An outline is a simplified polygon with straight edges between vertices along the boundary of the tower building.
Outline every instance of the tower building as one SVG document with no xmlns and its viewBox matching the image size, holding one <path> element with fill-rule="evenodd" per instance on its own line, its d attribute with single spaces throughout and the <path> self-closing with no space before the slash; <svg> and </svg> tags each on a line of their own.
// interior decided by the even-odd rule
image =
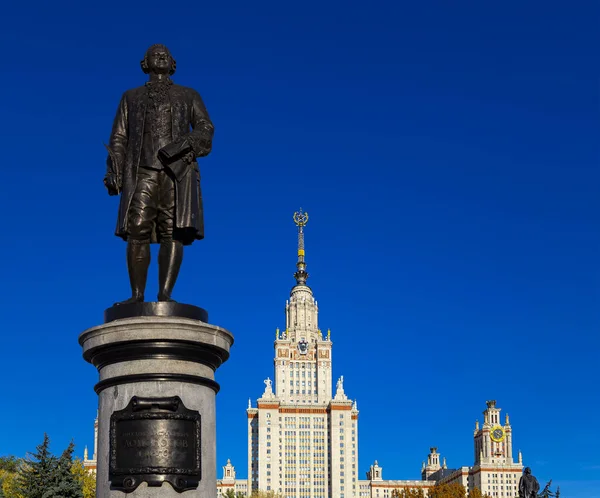
<svg viewBox="0 0 600 498">
<path fill-rule="evenodd" d="M 298 231 L 298 247 L 295 277 L 296 282 L 285 305 L 286 325 L 283 331 L 277 329 L 274 344 L 275 381 L 266 378 L 264 391 L 254 407 L 250 404 L 247 410 L 248 426 L 248 494 L 255 490 L 273 491 L 289 498 L 354 498 L 357 494 L 358 464 L 358 446 L 357 442 L 358 412 L 356 405 L 345 393 L 342 376 L 337 382 L 334 393 L 332 383 L 332 343 L 330 331 L 324 336 L 319 327 L 317 302 L 307 281 L 304 240 L 304 229 L 308 221 L 308 214 L 301 210 L 293 215 Z"/>
</svg>

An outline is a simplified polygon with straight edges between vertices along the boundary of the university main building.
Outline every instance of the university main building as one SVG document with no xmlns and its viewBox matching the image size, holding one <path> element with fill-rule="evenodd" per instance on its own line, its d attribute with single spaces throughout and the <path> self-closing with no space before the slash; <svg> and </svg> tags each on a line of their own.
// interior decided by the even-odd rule
<svg viewBox="0 0 600 498">
<path fill-rule="evenodd" d="M 247 408 L 248 432 L 248 479 L 236 479 L 235 470 L 230 461 L 223 468 L 223 477 L 217 484 L 220 497 L 230 489 L 248 496 L 254 490 L 272 491 L 287 498 L 389 498 L 394 489 L 422 489 L 426 494 L 437 482 L 462 484 L 468 491 L 476 487 L 493 497 L 518 497 L 518 482 L 523 468 L 521 454 L 515 464 L 512 449 L 512 429 L 507 415 L 503 424 L 495 401 L 488 401 L 482 425 L 476 424 L 474 432 L 474 465 L 450 470 L 433 447 L 421 469 L 422 480 L 383 480 L 381 468 L 376 461 L 367 472 L 367 479 L 359 479 L 358 418 L 357 404 L 346 395 L 342 376 L 337 380 L 334 391 L 332 379 L 332 344 L 329 331 L 325 335 L 319 328 L 317 302 L 307 282 L 304 242 L 304 228 L 308 220 L 307 214 L 301 212 L 294 215 L 298 231 L 298 255 L 296 281 L 286 305 L 286 325 L 283 331 L 277 330 L 275 341 L 275 380 L 265 379 L 265 391 L 254 406 Z"/>
<path fill-rule="evenodd" d="M 488 401 L 482 425 L 476 423 L 474 433 L 474 465 L 450 469 L 434 447 L 421 468 L 421 480 L 384 480 L 377 460 L 370 468 L 365 479 L 359 479 L 358 424 L 359 414 L 356 403 L 346 395 L 342 376 L 337 380 L 334 391 L 332 379 L 332 343 L 329 331 L 324 335 L 318 325 L 318 306 L 307 280 L 304 245 L 304 229 L 309 216 L 301 211 L 293 216 L 298 229 L 298 255 L 296 281 L 286 305 L 286 326 L 283 331 L 277 330 L 275 341 L 275 380 L 266 379 L 264 392 L 253 408 L 250 402 L 247 410 L 248 436 L 248 479 L 237 479 L 235 469 L 229 460 L 223 468 L 223 478 L 217 482 L 218 497 L 222 497 L 231 491 L 248 497 L 254 490 L 270 491 L 287 498 L 390 498 L 394 489 L 422 489 L 425 494 L 437 483 L 459 483 L 470 491 L 476 487 L 492 497 L 517 497 L 519 480 L 523 466 L 520 452 L 515 464 L 512 447 L 512 430 L 507 414 L 503 424 L 495 401 Z M 90 469 L 95 469 L 96 451 L 90 460 L 86 448 L 84 464 Z"/>
</svg>

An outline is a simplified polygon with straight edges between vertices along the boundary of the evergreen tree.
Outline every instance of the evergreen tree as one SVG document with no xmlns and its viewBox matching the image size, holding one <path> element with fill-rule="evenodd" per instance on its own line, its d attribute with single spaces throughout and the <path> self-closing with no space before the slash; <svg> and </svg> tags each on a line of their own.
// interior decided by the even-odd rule
<svg viewBox="0 0 600 498">
<path fill-rule="evenodd" d="M 25 498 L 45 498 L 44 492 L 52 478 L 56 464 L 56 459 L 51 453 L 49 449 L 50 440 L 47 434 L 44 434 L 44 439 L 42 444 L 38 445 L 34 454 L 29 454 L 19 467 L 16 484 L 16 491 Z"/>
<path fill-rule="evenodd" d="M 26 459 L 20 463 L 16 477 L 14 496 L 21 498 L 83 498 L 82 483 L 72 471 L 73 462 L 72 458 L 74 447 L 72 442 L 58 459 L 49 450 L 50 441 L 48 435 L 44 433 L 44 440 L 36 449 L 36 453 L 28 455 Z M 7 498 L 13 498 L 11 493 Z"/>
<path fill-rule="evenodd" d="M 61 456 L 56 462 L 50 479 L 46 489 L 42 495 L 42 498 L 83 498 L 83 492 L 81 483 L 72 472 L 74 444 L 72 441 L 67 448 L 63 452 Z"/>
</svg>

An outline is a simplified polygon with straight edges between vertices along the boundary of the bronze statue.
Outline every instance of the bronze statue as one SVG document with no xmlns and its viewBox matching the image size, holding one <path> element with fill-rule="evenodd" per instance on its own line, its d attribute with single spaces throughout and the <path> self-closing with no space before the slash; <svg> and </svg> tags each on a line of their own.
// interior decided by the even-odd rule
<svg viewBox="0 0 600 498">
<path fill-rule="evenodd" d="M 537 498 L 540 486 L 537 480 L 531 473 L 530 467 L 526 467 L 523 472 L 523 474 L 519 482 L 519 498 Z"/>
<path fill-rule="evenodd" d="M 150 243 L 159 243 L 159 284 L 158 301 L 172 301 L 171 296 L 183 258 L 183 246 L 204 237 L 203 209 L 197 158 L 205 156 L 211 151 L 214 128 L 201 98 L 195 90 L 174 84 L 169 77 L 175 73 L 176 63 L 165 45 L 153 45 L 147 51 L 141 63 L 142 72 L 149 74 L 149 81 L 143 86 L 126 91 L 122 97 L 115 117 L 108 148 L 107 171 L 104 182 L 110 196 L 121 194 L 116 231 L 116 235 L 127 241 L 127 260 L 132 296 L 119 304 L 143 302 L 150 257 Z"/>
</svg>

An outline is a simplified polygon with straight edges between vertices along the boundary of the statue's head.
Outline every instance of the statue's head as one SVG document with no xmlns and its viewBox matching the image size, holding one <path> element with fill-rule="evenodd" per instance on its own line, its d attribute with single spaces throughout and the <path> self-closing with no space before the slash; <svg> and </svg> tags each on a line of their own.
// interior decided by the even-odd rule
<svg viewBox="0 0 600 498">
<path fill-rule="evenodd" d="M 525 468 L 523 472 L 524 474 L 529 475 L 531 474 L 531 468 L 529 467 L 525 467 Z"/>
<path fill-rule="evenodd" d="M 161 44 L 154 44 L 146 52 L 144 57 L 140 63 L 142 69 L 145 74 L 153 73 L 158 74 L 165 74 L 174 75 L 176 68 L 176 62 L 175 60 L 166 46 Z"/>
</svg>

